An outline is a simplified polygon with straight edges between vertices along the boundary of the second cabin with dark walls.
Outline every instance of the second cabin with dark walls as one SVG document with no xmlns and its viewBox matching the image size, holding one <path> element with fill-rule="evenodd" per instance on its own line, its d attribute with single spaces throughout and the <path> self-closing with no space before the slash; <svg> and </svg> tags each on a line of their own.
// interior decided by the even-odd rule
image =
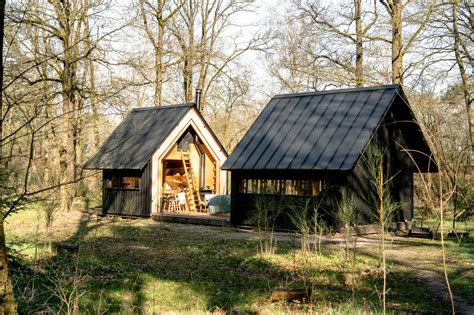
<svg viewBox="0 0 474 315">
<path fill-rule="evenodd" d="M 438 167 L 430 161 L 431 152 L 401 87 L 396 85 L 278 95 L 272 98 L 221 168 L 231 172 L 231 221 L 233 225 L 254 224 L 255 202 L 260 197 L 282 199 L 312 200 L 317 202 L 324 196 L 329 202 L 324 210 L 328 221 L 334 223 L 335 204 L 340 200 L 342 192 L 355 196 L 361 223 L 369 223 L 373 221 L 372 208 L 366 201 L 366 196 L 372 193 L 370 181 L 365 170 L 364 155 L 372 143 L 377 143 L 384 153 L 384 172 L 393 178 L 390 193 L 393 200 L 400 203 L 401 208 L 395 216 L 396 221 L 411 220 L 413 216 L 413 173 L 418 172 L 436 172 Z M 284 212 L 278 222 L 280 228 L 292 227 Z"/>
</svg>

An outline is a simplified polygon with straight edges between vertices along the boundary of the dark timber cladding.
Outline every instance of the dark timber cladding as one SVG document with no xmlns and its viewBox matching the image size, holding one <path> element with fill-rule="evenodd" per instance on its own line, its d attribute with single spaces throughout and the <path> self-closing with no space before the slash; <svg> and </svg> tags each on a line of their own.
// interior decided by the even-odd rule
<svg viewBox="0 0 474 315">
<path fill-rule="evenodd" d="M 164 153 L 172 151 L 182 133 L 195 128 L 206 131 L 206 136 L 210 135 L 207 143 L 218 145 L 221 148 L 214 148 L 218 160 L 212 161 L 220 164 L 227 155 L 224 149 L 194 104 L 180 104 L 164 106 L 134 109 L 103 143 L 97 152 L 85 165 L 84 169 L 98 169 L 103 170 L 103 213 L 133 216 L 150 216 L 152 212 L 158 210 L 163 200 L 163 195 L 160 191 L 161 179 L 164 177 L 160 170 Z M 205 178 L 203 174 L 206 170 L 204 160 L 206 156 L 201 155 L 201 166 L 199 170 L 203 183 Z M 217 170 L 213 179 L 214 190 L 217 186 Z M 191 142 L 197 141 L 190 133 L 186 141 Z M 153 155 L 159 151 L 158 161 L 153 161 Z M 152 169 L 156 169 L 158 173 L 152 174 Z M 213 166 L 208 172 L 217 168 Z M 173 141 L 168 141 L 171 137 Z"/>
<path fill-rule="evenodd" d="M 101 146 L 98 151 L 85 165 L 85 169 L 103 169 L 103 201 L 102 210 L 103 214 L 114 214 L 134 216 L 151 216 L 151 158 L 158 147 L 162 144 L 188 111 L 192 109 L 195 104 L 179 104 L 181 105 L 166 106 L 151 108 L 134 109 L 127 117 L 112 133 Z"/>
<path fill-rule="evenodd" d="M 103 214 L 114 214 L 134 216 L 150 216 L 151 212 L 151 164 L 148 162 L 143 170 L 104 170 L 103 175 L 103 203 L 102 210 Z M 120 177 L 126 176 L 133 177 L 139 177 L 139 184 L 137 189 L 132 189 L 116 188 L 112 187 L 111 183 L 113 176 Z"/>
<path fill-rule="evenodd" d="M 417 170 L 424 172 L 437 172 L 437 166 L 430 161 L 431 152 L 400 85 L 387 85 L 371 87 L 281 95 L 273 97 L 221 168 L 232 171 L 232 193 L 231 218 L 233 224 L 247 224 L 255 206 L 256 196 L 261 195 L 273 196 L 284 195 L 288 198 L 330 198 L 337 201 L 342 191 L 354 194 L 365 221 L 371 220 L 371 213 L 365 197 L 372 193 L 362 157 L 370 142 L 375 138 L 385 152 L 386 171 L 394 176 L 393 185 L 390 192 L 394 200 L 402 203 L 404 208 L 397 216 L 397 220 L 412 219 L 413 183 L 413 172 Z M 319 187 L 326 187 L 326 194 L 320 194 L 314 186 L 318 181 L 325 182 Z M 282 189 L 282 182 L 297 186 Z M 302 192 L 295 195 L 293 187 Z M 411 158 L 406 152 L 411 152 Z M 308 185 L 313 185 L 311 191 Z"/>
</svg>

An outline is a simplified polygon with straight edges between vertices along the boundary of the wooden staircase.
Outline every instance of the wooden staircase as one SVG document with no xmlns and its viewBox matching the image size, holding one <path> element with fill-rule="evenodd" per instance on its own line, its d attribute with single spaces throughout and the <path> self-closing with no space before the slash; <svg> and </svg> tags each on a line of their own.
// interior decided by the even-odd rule
<svg viewBox="0 0 474 315">
<path fill-rule="evenodd" d="M 187 183 L 186 197 L 189 208 L 190 211 L 199 212 L 206 212 L 206 208 L 202 205 L 200 193 L 195 181 L 194 174 L 191 162 L 190 153 L 189 151 L 182 151 L 181 156 L 184 168 L 186 181 Z"/>
</svg>

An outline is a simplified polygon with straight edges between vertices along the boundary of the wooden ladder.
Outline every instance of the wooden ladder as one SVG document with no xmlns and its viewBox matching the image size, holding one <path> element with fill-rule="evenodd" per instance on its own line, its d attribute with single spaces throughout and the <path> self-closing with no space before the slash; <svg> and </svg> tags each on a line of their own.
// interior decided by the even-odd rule
<svg viewBox="0 0 474 315">
<path fill-rule="evenodd" d="M 188 189 L 186 191 L 186 197 L 189 207 L 191 211 L 196 211 L 203 212 L 206 210 L 201 203 L 200 193 L 196 185 L 189 151 L 182 151 L 181 156 L 184 168 L 186 181 L 187 181 L 187 185 Z"/>
<path fill-rule="evenodd" d="M 213 163 L 213 177 L 212 175 L 213 181 L 212 181 L 214 184 L 214 193 L 218 194 L 217 193 L 217 186 L 218 188 L 217 181 L 217 162 L 215 161 L 211 162 Z"/>
</svg>

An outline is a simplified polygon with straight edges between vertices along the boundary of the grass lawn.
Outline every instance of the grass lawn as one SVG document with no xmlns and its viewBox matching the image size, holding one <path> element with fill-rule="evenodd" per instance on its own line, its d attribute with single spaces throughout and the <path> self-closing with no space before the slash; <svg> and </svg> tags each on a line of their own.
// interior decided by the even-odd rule
<svg viewBox="0 0 474 315">
<path fill-rule="evenodd" d="M 378 257 L 376 244 L 359 248 L 354 266 L 344 261 L 341 247 L 331 242 L 322 244 L 322 254 L 302 252 L 293 242 L 279 242 L 276 254 L 262 256 L 258 254 L 255 233 L 241 232 L 231 228 L 219 228 L 157 223 L 149 219 L 129 220 L 117 218 L 95 218 L 79 212 L 59 213 L 54 225 L 48 234 L 37 209 L 31 208 L 8 218 L 6 228 L 8 243 L 17 253 L 12 268 L 16 297 L 18 301 L 20 313 L 49 312 L 112 313 L 142 313 L 147 314 L 173 312 L 177 313 L 238 312 L 290 313 L 313 312 L 338 314 L 379 313 L 382 280 L 378 277 L 355 279 L 354 292 L 346 277 L 353 270 L 355 274 L 377 265 Z M 434 313 L 441 313 L 448 310 L 446 304 L 432 296 L 414 276 L 410 267 L 393 259 L 390 263 L 391 271 L 388 277 L 389 290 L 387 300 L 392 309 Z M 474 300 L 474 277 L 472 273 L 474 246 L 472 242 L 467 241 L 460 245 L 453 242 L 448 243 L 451 279 L 455 292 L 467 299 Z M 429 240 L 398 240 L 388 245 L 389 257 L 405 249 L 421 253 L 427 260 L 419 261 L 440 274 L 438 249 L 440 243 Z M 312 287 L 312 302 L 300 301 L 271 303 L 269 299 L 273 287 L 300 288 Z M 80 247 L 78 255 L 59 255 L 50 251 L 50 243 L 56 241 L 78 242 Z"/>
</svg>

